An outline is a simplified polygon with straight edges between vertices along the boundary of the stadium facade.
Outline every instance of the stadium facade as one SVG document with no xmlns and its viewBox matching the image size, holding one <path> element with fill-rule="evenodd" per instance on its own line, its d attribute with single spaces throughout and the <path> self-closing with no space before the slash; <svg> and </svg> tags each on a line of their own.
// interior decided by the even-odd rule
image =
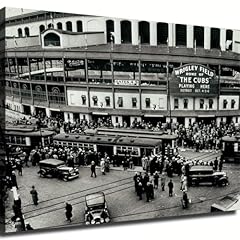
<svg viewBox="0 0 240 240">
<path fill-rule="evenodd" d="M 74 121 L 78 119 L 94 119 L 105 116 L 110 117 L 114 125 L 131 124 L 135 119 L 139 121 L 145 120 L 153 122 L 178 122 L 183 124 L 187 127 L 193 122 L 201 120 L 205 121 L 230 122 L 240 123 L 240 30 L 225 29 L 159 22 L 153 22 L 62 13 L 42 11 L 37 11 L 30 13 L 17 15 L 6 19 L 5 60 L 4 64 L 5 76 L 4 82 L 6 97 L 5 105 L 13 111 L 34 115 L 42 112 L 48 116 L 62 115 L 65 121 Z"/>
</svg>

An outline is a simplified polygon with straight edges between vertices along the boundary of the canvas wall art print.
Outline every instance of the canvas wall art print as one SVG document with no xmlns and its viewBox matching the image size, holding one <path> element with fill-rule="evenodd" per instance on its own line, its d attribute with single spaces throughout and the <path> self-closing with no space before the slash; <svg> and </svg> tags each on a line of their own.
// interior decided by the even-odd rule
<svg viewBox="0 0 240 240">
<path fill-rule="evenodd" d="M 21 232 L 74 226 L 87 227 L 125 222 L 202 214 L 233 211 L 240 209 L 240 30 L 184 24 L 151 21 L 86 15 L 82 14 L 8 8 L 3 8 L 1 12 L 0 22 L 1 30 L 0 41 L 1 45 L 1 129 L 0 169 L 1 189 L 1 233 Z"/>
</svg>

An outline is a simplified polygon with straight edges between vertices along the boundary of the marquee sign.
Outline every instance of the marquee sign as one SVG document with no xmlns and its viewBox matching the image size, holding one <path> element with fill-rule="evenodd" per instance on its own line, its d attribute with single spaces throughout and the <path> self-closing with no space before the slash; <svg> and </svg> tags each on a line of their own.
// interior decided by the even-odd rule
<svg viewBox="0 0 240 240">
<path fill-rule="evenodd" d="M 173 95 L 183 95 L 187 96 L 208 95 L 217 95 L 218 93 L 218 80 L 216 77 L 215 71 L 205 66 L 197 64 L 186 64 L 173 70 L 173 75 L 171 80 L 170 78 L 170 93 Z"/>
<path fill-rule="evenodd" d="M 139 84 L 139 80 L 117 80 L 117 78 L 114 82 L 115 85 L 123 85 L 134 86 L 138 86 Z"/>
</svg>

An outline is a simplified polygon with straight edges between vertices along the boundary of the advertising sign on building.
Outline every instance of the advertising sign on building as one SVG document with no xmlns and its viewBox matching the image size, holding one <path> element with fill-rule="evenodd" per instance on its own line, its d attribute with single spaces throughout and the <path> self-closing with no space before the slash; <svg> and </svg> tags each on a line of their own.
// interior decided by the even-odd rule
<svg viewBox="0 0 240 240">
<path fill-rule="evenodd" d="M 215 71 L 205 66 L 197 64 L 186 64 L 173 70 L 173 74 L 169 84 L 170 89 L 170 93 L 173 95 L 196 96 L 201 95 L 199 96 L 208 95 L 217 95 L 218 93 L 218 84 L 219 86 L 218 80 L 216 76 Z"/>
<path fill-rule="evenodd" d="M 114 82 L 115 85 L 121 85 L 134 86 L 138 86 L 139 84 L 139 80 L 117 80 L 117 78 Z"/>
</svg>

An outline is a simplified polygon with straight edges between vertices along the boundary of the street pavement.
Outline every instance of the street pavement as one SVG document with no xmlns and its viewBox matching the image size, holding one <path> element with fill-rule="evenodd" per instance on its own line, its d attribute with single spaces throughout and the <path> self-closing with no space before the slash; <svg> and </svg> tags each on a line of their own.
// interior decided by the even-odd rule
<svg viewBox="0 0 240 240">
<path fill-rule="evenodd" d="M 240 165 L 230 164 L 224 164 L 223 169 L 228 174 L 230 185 L 223 187 L 218 187 L 209 185 L 205 185 L 189 188 L 188 195 L 192 202 L 188 209 L 182 209 L 181 203 L 182 193 L 180 190 L 180 180 L 179 176 L 174 175 L 172 179 L 174 184 L 174 197 L 168 197 L 168 187 L 165 192 L 160 189 L 155 190 L 155 199 L 151 202 L 146 202 L 145 194 L 143 200 L 139 200 L 135 192 L 133 178 L 134 172 L 142 169 L 138 167 L 132 170 L 125 171 L 121 168 L 115 168 L 105 175 L 101 175 L 100 169 L 97 169 L 97 178 L 90 177 L 90 169 L 85 167 L 80 167 L 80 178 L 67 182 L 52 178 L 40 178 L 37 173 L 39 169 L 38 167 L 23 168 L 23 176 L 17 176 L 19 188 L 19 192 L 22 202 L 22 210 L 26 221 L 30 223 L 34 229 L 39 229 L 77 225 L 84 225 L 85 195 L 91 193 L 101 191 L 105 193 L 107 202 L 111 217 L 111 222 L 123 222 L 133 220 L 152 219 L 157 218 L 186 215 L 209 213 L 211 205 L 220 198 L 228 194 L 236 191 L 240 192 Z M 197 153 L 192 150 L 187 150 L 180 153 L 188 159 L 200 159 L 204 161 L 214 160 L 220 153 L 214 152 L 199 152 Z M 65 216 L 65 201 L 69 201 L 73 206 L 73 219 L 72 223 L 67 222 Z M 34 184 L 39 195 L 39 206 L 33 205 L 30 190 Z M 11 203 L 10 201 L 6 210 L 7 221 L 12 216 Z M 11 232 L 15 231 L 13 224 L 10 221 L 6 226 L 6 231 Z M 170 179 L 166 178 L 166 185 Z"/>
</svg>

